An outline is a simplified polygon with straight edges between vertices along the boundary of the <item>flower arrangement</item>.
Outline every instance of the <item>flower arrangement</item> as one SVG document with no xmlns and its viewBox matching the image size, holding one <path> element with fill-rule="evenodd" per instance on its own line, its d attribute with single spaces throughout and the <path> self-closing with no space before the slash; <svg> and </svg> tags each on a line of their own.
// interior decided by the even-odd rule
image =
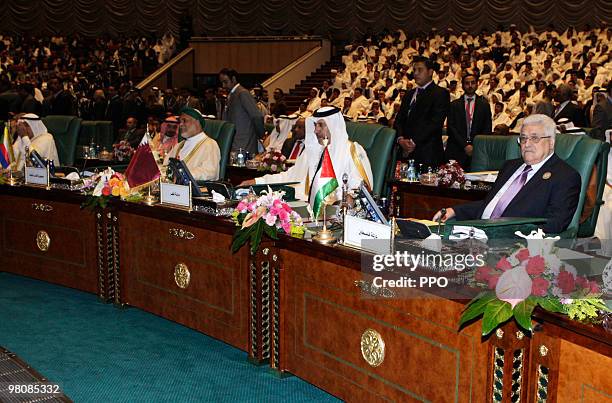
<svg viewBox="0 0 612 403">
<path fill-rule="evenodd" d="M 465 182 L 464 170 L 463 169 L 458 162 L 454 160 L 450 160 L 447 164 L 442 165 L 439 169 L 437 174 L 438 178 L 438 185 L 443 187 L 460 188 Z"/>
<path fill-rule="evenodd" d="M 273 173 L 282 172 L 287 170 L 286 161 L 286 157 L 282 153 L 278 151 L 272 150 L 264 153 L 261 158 L 261 163 L 259 166 L 259 170 L 265 171 L 269 171 Z"/>
<path fill-rule="evenodd" d="M 126 161 L 131 158 L 135 151 L 131 146 L 129 142 L 125 140 L 121 140 L 120 142 L 113 145 L 115 159 L 119 161 Z"/>
<path fill-rule="evenodd" d="M 534 241 L 526 248 L 519 248 L 511 254 L 500 259 L 494 267 L 484 266 L 475 270 L 474 281 L 488 290 L 473 299 L 463 312 L 460 321 L 460 326 L 482 315 L 482 334 L 487 335 L 501 324 L 514 317 L 519 326 L 528 331 L 532 331 L 531 316 L 536 305 L 547 311 L 567 314 L 571 319 L 584 320 L 595 320 L 599 315 L 599 311 L 609 311 L 601 297 L 602 294 L 597 283 L 577 274 L 576 268 L 560 260 L 548 240 L 540 240 L 541 248 L 533 248 Z"/>
<path fill-rule="evenodd" d="M 304 233 L 304 227 L 301 218 L 287 203 L 283 201 L 284 192 L 273 192 L 269 187 L 267 191 L 263 191 L 259 197 L 250 195 L 241 200 L 232 214 L 232 218 L 236 225 L 240 227 L 234 235 L 232 246 L 232 252 L 235 253 L 248 241 L 250 241 L 250 250 L 253 255 L 257 252 L 263 235 L 264 234 L 273 239 L 278 239 L 278 232 L 282 231 L 287 234 L 292 236 L 301 237 Z"/>
<path fill-rule="evenodd" d="M 137 201 L 141 200 L 141 194 L 132 192 L 131 191 L 124 175 L 115 171 L 110 167 L 102 172 L 84 180 L 84 188 L 88 196 L 82 207 L 87 208 L 97 208 L 95 207 L 105 208 L 112 197 L 117 197 L 127 201 Z"/>
</svg>

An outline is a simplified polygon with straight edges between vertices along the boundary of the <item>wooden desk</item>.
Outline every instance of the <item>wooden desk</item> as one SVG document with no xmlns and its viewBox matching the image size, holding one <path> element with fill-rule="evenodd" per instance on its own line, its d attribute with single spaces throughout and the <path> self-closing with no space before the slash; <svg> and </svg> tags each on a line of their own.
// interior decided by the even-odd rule
<svg viewBox="0 0 612 403">
<path fill-rule="evenodd" d="M 537 311 L 535 333 L 531 336 L 519 333 L 512 321 L 487 338 L 481 339 L 479 321 L 458 332 L 458 319 L 466 301 L 445 299 L 417 290 L 408 298 L 370 298 L 362 282 L 360 252 L 341 246 L 324 246 L 284 236 L 276 242 L 266 241 L 257 256 L 251 258 L 245 248 L 234 256 L 229 249 L 234 225 L 225 219 L 160 207 L 113 202 L 108 209 L 94 213 L 78 208 L 84 197 L 69 192 L 19 187 L 0 186 L 1 270 L 29 276 L 96 293 L 109 302 L 132 305 L 186 325 L 245 350 L 254 361 L 268 361 L 275 371 L 292 373 L 347 401 L 395 401 L 476 402 L 496 400 L 531 402 L 544 393 L 548 401 L 569 402 L 583 401 L 606 402 L 612 394 L 612 336 L 600 327 L 575 323 L 562 316 Z M 376 331 L 385 345 L 384 358 L 378 367 L 369 364 L 362 353 L 362 336 L 371 334 L 363 343 L 368 351 L 378 351 L 374 335 L 368 329 Z M 52 241 L 45 253 L 37 247 L 36 238 L 39 230 L 47 231 Z"/>
<path fill-rule="evenodd" d="M 412 183 L 395 180 L 390 182 L 392 194 L 391 199 L 393 210 L 398 217 L 406 217 L 430 220 L 436 212 L 442 208 L 450 207 L 457 204 L 465 203 L 470 201 L 483 200 L 486 196 L 487 192 L 482 190 L 472 190 L 454 189 L 422 185 L 418 183 Z"/>
</svg>

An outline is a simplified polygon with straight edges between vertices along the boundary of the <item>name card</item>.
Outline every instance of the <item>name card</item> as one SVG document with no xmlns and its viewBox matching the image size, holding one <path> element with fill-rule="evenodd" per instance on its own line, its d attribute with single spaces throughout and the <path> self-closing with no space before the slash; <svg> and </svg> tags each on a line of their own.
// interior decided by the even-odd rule
<svg viewBox="0 0 612 403">
<path fill-rule="evenodd" d="M 192 208 L 192 200 L 191 185 L 182 185 L 160 182 L 160 200 L 161 204 L 188 209 L 190 212 Z"/>
<path fill-rule="evenodd" d="M 42 186 L 49 187 L 49 172 L 47 167 L 41 168 L 29 167 L 25 166 L 25 184 L 30 185 Z"/>
<path fill-rule="evenodd" d="M 390 253 L 391 249 L 392 235 L 392 230 L 391 226 L 370 221 L 353 216 L 347 215 L 344 218 L 344 230 L 343 241 L 344 245 L 379 253 Z"/>
</svg>

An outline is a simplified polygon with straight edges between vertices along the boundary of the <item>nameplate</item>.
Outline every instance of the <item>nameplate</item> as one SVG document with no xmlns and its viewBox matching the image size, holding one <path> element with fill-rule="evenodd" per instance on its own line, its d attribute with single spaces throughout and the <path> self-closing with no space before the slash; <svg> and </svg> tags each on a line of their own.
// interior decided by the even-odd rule
<svg viewBox="0 0 612 403">
<path fill-rule="evenodd" d="M 28 185 L 44 186 L 47 187 L 49 186 L 49 173 L 47 167 L 41 168 L 29 167 L 25 166 L 25 184 Z"/>
<path fill-rule="evenodd" d="M 391 226 L 370 221 L 353 216 L 347 215 L 344 218 L 344 228 L 343 241 L 344 245 L 369 251 L 379 253 L 390 253 L 391 249 L 391 245 L 392 233 Z"/>
<path fill-rule="evenodd" d="M 184 209 L 192 210 L 192 199 L 191 186 L 181 185 L 161 182 L 160 187 L 160 201 L 162 205 L 167 205 L 173 207 L 178 207 Z"/>
</svg>

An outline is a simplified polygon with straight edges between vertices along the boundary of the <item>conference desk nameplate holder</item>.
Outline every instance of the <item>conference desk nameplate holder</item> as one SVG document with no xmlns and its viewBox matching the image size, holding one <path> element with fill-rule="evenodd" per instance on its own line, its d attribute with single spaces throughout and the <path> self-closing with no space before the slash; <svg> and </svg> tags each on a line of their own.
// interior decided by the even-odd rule
<svg viewBox="0 0 612 403">
<path fill-rule="evenodd" d="M 44 188 L 48 190 L 50 189 L 50 175 L 48 166 L 42 168 L 30 167 L 26 166 L 25 171 L 24 180 L 26 185 L 35 187 L 39 187 Z"/>
<path fill-rule="evenodd" d="M 193 208 L 192 203 L 192 191 L 190 185 L 182 185 L 160 182 L 160 205 L 175 208 L 191 212 Z"/>
</svg>

